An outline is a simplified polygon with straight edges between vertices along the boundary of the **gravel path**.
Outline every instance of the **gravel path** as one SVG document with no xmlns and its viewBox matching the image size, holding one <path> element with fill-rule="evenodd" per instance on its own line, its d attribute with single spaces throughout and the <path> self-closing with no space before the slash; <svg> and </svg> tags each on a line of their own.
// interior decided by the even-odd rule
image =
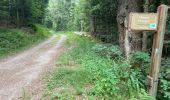
<svg viewBox="0 0 170 100">
<path fill-rule="evenodd" d="M 54 66 L 57 56 L 59 55 L 62 50 L 63 45 L 62 44 L 66 38 L 66 37 L 67 36 L 63 35 L 59 38 L 56 37 L 56 35 L 53 35 L 53 36 L 44 42 L 36 46 L 21 53 L 14 56 L 3 59 L 0 62 L 0 100 L 14 100 L 12 99 L 21 96 L 23 91 L 23 88 L 27 87 L 31 87 L 36 85 L 36 81 L 40 79 L 42 74 L 47 71 L 50 67 Z"/>
</svg>

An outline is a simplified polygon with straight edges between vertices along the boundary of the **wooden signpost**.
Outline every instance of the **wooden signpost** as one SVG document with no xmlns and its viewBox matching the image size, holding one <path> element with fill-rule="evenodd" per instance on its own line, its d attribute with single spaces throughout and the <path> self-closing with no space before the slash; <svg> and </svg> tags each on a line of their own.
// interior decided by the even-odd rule
<svg viewBox="0 0 170 100">
<path fill-rule="evenodd" d="M 158 9 L 157 13 L 153 14 L 143 14 L 131 13 L 129 18 L 129 30 L 134 31 L 155 31 L 153 43 L 151 59 L 150 69 L 150 73 L 148 77 L 147 76 L 148 85 L 148 89 L 149 95 L 156 99 L 157 90 L 158 80 L 159 73 L 160 69 L 162 53 L 164 38 L 166 26 L 166 22 L 168 13 L 168 9 L 169 7 L 165 5 L 162 5 L 158 7 Z M 157 18 L 157 22 L 156 20 Z"/>
<path fill-rule="evenodd" d="M 158 14 L 156 13 L 130 13 L 130 18 L 129 16 L 130 20 L 129 18 L 129 24 L 130 30 L 137 31 L 142 31 L 140 30 L 147 31 L 152 31 L 150 30 L 155 31 L 157 30 L 158 20 Z"/>
</svg>

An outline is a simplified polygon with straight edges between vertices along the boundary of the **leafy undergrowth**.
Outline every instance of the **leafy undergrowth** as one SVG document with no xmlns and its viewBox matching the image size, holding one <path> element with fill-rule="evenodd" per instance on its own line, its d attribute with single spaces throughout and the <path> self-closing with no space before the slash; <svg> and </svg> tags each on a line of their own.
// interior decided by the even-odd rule
<svg viewBox="0 0 170 100">
<path fill-rule="evenodd" d="M 161 72 L 159 78 L 158 91 L 158 95 L 157 96 L 158 100 L 170 100 L 170 58 L 164 58 L 162 61 Z"/>
<path fill-rule="evenodd" d="M 147 54 L 143 53 L 138 53 L 144 55 L 140 57 L 137 53 L 132 53 L 133 59 L 136 59 L 137 63 L 132 60 L 128 61 L 121 57 L 121 53 L 118 47 L 108 44 L 103 44 L 97 41 L 92 38 L 83 37 L 68 33 L 67 35 L 68 39 L 65 43 L 65 46 L 70 47 L 60 58 L 57 62 L 56 67 L 50 74 L 45 77 L 46 85 L 44 92 L 44 98 L 54 100 L 81 100 L 85 99 L 86 100 L 124 100 L 149 100 L 151 99 L 147 94 L 142 84 L 144 84 L 139 80 L 141 72 L 135 69 L 140 69 L 138 66 L 138 61 L 139 62 L 148 63 L 149 58 Z M 72 48 L 72 46 L 73 45 L 76 47 Z M 136 66 L 137 68 L 133 67 Z"/>
<path fill-rule="evenodd" d="M 5 55 L 13 54 L 32 45 L 32 44 L 42 41 L 40 40 L 44 40 L 47 36 L 48 38 L 49 32 L 49 31 L 43 27 L 39 25 L 36 25 L 36 32 L 31 34 L 27 33 L 24 33 L 22 30 L 18 29 L 14 29 L 0 28 L 0 57 L 7 56 Z"/>
</svg>

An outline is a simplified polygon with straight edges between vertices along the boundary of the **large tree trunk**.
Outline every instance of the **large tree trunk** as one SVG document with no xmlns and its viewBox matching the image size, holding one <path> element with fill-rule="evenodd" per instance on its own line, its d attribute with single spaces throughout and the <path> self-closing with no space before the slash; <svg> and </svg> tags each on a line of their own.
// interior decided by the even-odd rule
<svg viewBox="0 0 170 100">
<path fill-rule="evenodd" d="M 126 58 L 128 58 L 129 53 L 132 51 L 141 50 L 141 43 L 142 45 L 141 40 L 141 34 L 137 33 L 128 32 L 128 25 L 129 13 L 132 12 L 141 12 L 143 3 L 142 0 L 119 0 L 118 3 L 118 10 L 117 19 L 119 35 L 119 43 L 121 50 Z"/>
</svg>

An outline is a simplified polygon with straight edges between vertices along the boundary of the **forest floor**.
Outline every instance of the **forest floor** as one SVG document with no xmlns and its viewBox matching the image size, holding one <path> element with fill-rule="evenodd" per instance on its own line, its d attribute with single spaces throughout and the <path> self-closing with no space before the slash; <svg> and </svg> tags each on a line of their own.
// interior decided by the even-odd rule
<svg viewBox="0 0 170 100">
<path fill-rule="evenodd" d="M 39 89 L 40 83 L 41 78 L 40 77 L 51 68 L 55 65 L 56 59 L 63 50 L 63 44 L 66 38 L 65 34 L 60 36 L 62 37 L 58 38 L 57 35 L 53 35 L 52 37 L 36 46 L 14 56 L 5 58 L 5 59 L 0 60 L 0 100 L 10 100 L 14 98 L 18 98 L 15 100 L 21 99 L 27 95 L 26 90 L 33 90 L 37 88 Z M 35 97 L 32 96 L 34 99 L 35 100 L 40 96 L 36 95 L 35 96 Z M 31 93 L 33 95 L 37 93 Z"/>
</svg>

